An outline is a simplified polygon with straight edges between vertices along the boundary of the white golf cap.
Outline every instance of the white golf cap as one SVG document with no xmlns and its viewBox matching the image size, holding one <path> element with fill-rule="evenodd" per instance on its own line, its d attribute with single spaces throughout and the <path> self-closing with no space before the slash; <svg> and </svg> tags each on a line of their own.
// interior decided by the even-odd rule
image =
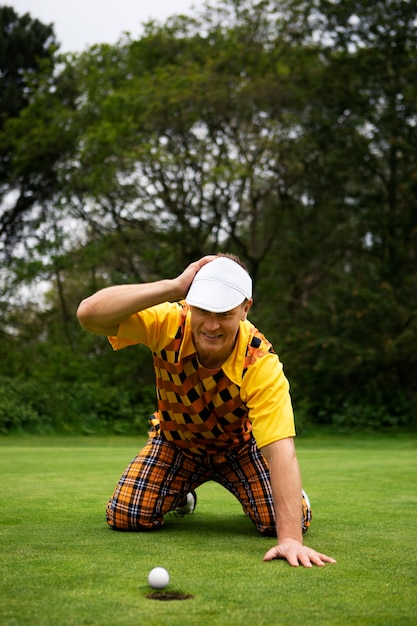
<svg viewBox="0 0 417 626">
<path fill-rule="evenodd" d="M 207 311 L 218 313 L 226 312 L 236 307 L 246 299 L 252 298 L 252 280 L 246 270 L 237 263 L 231 259 L 226 257 L 219 257 L 209 262 L 200 269 L 195 276 L 192 282 L 186 298 L 187 303 Z"/>
</svg>

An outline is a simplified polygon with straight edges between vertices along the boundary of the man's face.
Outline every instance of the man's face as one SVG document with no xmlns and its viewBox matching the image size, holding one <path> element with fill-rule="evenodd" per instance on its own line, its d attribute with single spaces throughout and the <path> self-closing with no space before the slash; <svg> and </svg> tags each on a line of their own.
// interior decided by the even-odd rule
<svg viewBox="0 0 417 626">
<path fill-rule="evenodd" d="M 240 321 L 246 319 L 246 316 L 252 304 L 252 300 L 248 300 L 243 304 L 231 310 L 224 313 L 215 313 L 191 306 L 191 327 L 194 342 L 200 362 L 204 366 L 210 368 L 220 367 L 226 360 L 231 353 L 235 343 Z"/>
</svg>

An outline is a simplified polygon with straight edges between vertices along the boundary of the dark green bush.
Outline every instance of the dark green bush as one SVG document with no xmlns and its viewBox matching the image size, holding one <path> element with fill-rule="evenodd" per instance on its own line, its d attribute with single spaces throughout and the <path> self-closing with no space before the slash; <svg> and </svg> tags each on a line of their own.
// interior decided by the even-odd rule
<svg viewBox="0 0 417 626">
<path fill-rule="evenodd" d="M 0 377 L 0 434 L 19 433 L 31 433 L 44 434 L 51 433 L 84 434 L 144 434 L 147 429 L 149 416 L 155 408 L 155 393 L 153 387 L 143 387 L 135 397 L 127 389 L 110 388 L 95 381 L 83 381 L 75 384 L 61 381 L 51 384 L 50 380 L 41 380 Z"/>
</svg>

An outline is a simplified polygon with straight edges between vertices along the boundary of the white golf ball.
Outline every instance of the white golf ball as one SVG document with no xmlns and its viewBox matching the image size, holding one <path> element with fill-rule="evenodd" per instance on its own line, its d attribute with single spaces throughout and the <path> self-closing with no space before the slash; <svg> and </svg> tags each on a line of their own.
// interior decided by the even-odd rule
<svg viewBox="0 0 417 626">
<path fill-rule="evenodd" d="M 161 567 L 155 567 L 149 572 L 148 577 L 148 582 L 150 586 L 156 589 L 161 589 L 168 585 L 169 581 L 169 573 L 165 568 Z"/>
</svg>

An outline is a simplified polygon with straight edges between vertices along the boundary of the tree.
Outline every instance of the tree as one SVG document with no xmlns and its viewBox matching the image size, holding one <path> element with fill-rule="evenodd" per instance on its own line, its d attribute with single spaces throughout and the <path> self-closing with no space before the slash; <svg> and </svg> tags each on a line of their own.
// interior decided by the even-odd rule
<svg viewBox="0 0 417 626">
<path fill-rule="evenodd" d="M 413 2 L 373 2 L 299 3 L 299 19 L 290 20 L 295 42 L 303 32 L 304 41 L 321 40 L 322 71 L 312 77 L 315 84 L 306 76 L 306 91 L 312 100 L 303 117 L 305 149 L 303 171 L 300 177 L 305 199 L 304 219 L 297 229 L 297 239 L 307 229 L 313 237 L 320 233 L 320 246 L 304 239 L 299 244 L 309 255 L 298 260 L 290 255 L 289 270 L 296 298 L 303 306 L 291 306 L 291 318 L 299 329 L 290 339 L 289 354 L 295 354 L 295 369 L 300 374 L 299 362 L 309 353 L 308 366 L 297 379 L 310 398 L 319 387 L 323 393 L 313 402 L 323 418 L 323 403 L 328 405 L 327 414 L 346 413 L 349 405 L 378 404 L 400 421 L 404 418 L 404 398 L 415 398 L 414 382 L 417 372 L 417 361 L 412 347 L 416 337 L 416 296 L 417 290 L 416 257 L 417 214 L 415 203 L 416 161 L 416 102 L 414 85 L 417 14 Z M 282 287 L 282 293 L 292 293 L 289 284 Z M 409 418 L 414 409 L 408 409 Z"/>
<path fill-rule="evenodd" d="M 18 16 L 12 7 L 2 6 L 0 11 L 0 128 L 8 117 L 16 117 L 19 113 L 29 102 L 31 95 L 36 87 L 37 77 L 44 64 L 49 64 L 53 55 L 57 48 L 52 25 L 44 25 L 36 19 L 32 19 L 29 14 Z"/>
<path fill-rule="evenodd" d="M 282 356 L 293 385 L 294 401 L 319 422 L 367 423 L 373 407 L 374 424 L 411 421 L 415 399 L 416 358 L 412 351 L 416 336 L 416 235 L 415 186 L 417 97 L 414 78 L 416 22 L 415 10 L 409 2 L 319 2 L 292 0 L 287 2 L 226 0 L 194 17 L 175 17 L 163 25 L 149 24 L 138 42 L 125 37 L 115 46 L 94 46 L 80 56 L 64 58 L 53 80 L 46 77 L 26 108 L 6 125 L 5 134 L 12 148 L 11 170 L 16 178 L 36 176 L 37 186 L 31 187 L 43 220 L 26 223 L 33 238 L 27 258 L 14 264 L 18 283 L 34 274 L 56 280 L 57 293 L 49 320 L 51 346 L 64 319 L 68 349 L 86 344 L 70 321 L 79 298 L 108 283 L 147 280 L 174 274 L 203 253 L 224 249 L 240 253 L 255 277 L 256 291 L 252 320 L 260 322 Z M 88 356 L 103 358 L 102 343 L 89 339 Z"/>
<path fill-rule="evenodd" d="M 35 190 L 33 178 L 12 173 L 13 147 L 4 129 L 8 121 L 16 118 L 29 104 L 42 83 L 44 74 L 50 78 L 54 65 L 54 57 L 57 46 L 52 26 L 42 24 L 39 20 L 31 18 L 29 14 L 18 16 L 12 7 L 2 6 L 0 10 L 0 242 L 3 248 L 6 248 L 20 237 L 25 214 L 33 207 L 33 196 L 40 192 L 39 188 Z M 18 196 L 15 201 L 11 196 Z"/>
</svg>

